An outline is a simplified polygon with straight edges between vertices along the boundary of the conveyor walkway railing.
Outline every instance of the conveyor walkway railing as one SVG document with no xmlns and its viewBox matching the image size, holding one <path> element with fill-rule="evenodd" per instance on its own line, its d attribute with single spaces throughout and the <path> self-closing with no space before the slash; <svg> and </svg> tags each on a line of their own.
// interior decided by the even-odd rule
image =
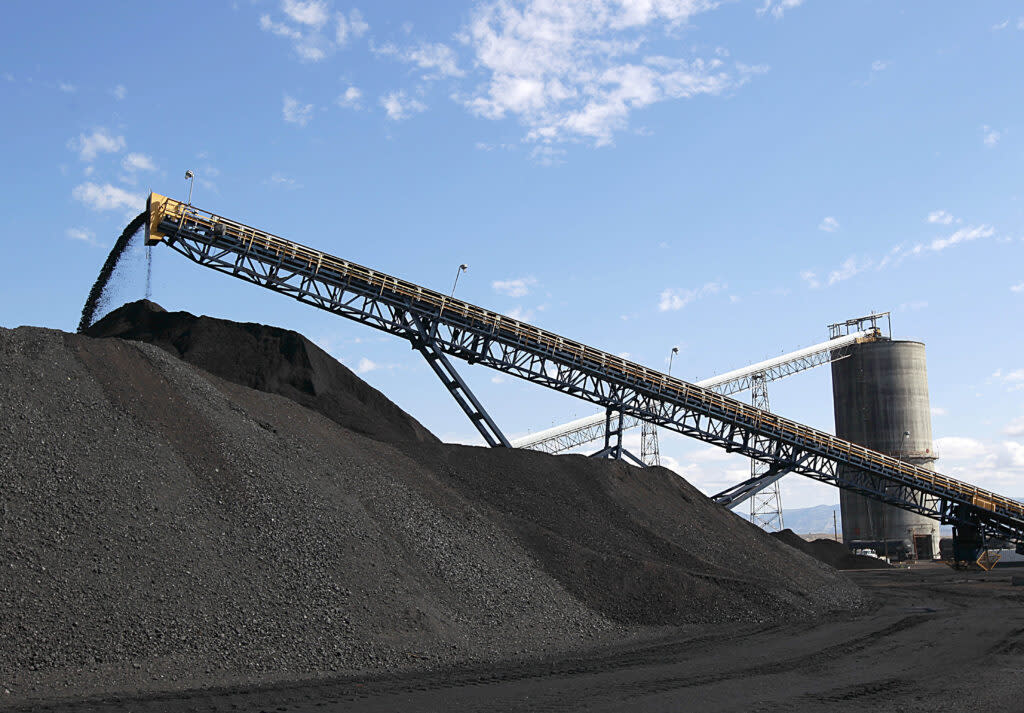
<svg viewBox="0 0 1024 713">
<path fill-rule="evenodd" d="M 1024 543 L 1024 504 L 756 408 L 709 390 L 523 322 L 156 194 L 150 194 L 146 244 L 164 243 L 199 264 L 290 296 L 305 303 L 407 339 L 418 349 L 428 348 L 435 358 L 458 357 L 596 403 L 611 411 L 631 416 L 769 464 L 771 474 L 793 472 L 996 538 Z M 481 431 L 494 427 L 492 419 L 474 418 Z M 488 440 L 496 445 L 508 444 L 499 432 Z"/>
</svg>

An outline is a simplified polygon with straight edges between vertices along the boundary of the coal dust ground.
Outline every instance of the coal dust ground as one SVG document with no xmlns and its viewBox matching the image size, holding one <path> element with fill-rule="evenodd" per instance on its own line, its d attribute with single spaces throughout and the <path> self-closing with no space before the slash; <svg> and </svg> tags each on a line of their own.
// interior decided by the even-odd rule
<svg viewBox="0 0 1024 713">
<path fill-rule="evenodd" d="M 936 562 L 905 568 L 854 571 L 846 574 L 876 600 L 876 609 L 868 614 L 806 625 L 761 626 L 734 624 L 668 636 L 640 646 L 612 645 L 585 656 L 554 657 L 530 665 L 514 664 L 402 675 L 348 677 L 312 685 L 297 684 L 246 690 L 224 689 L 157 697 L 99 699 L 45 710 L 98 713 L 149 713 L 242 711 L 292 713 L 383 713 L 393 711 L 577 711 L 612 712 L 789 713 L 807 711 L 931 713 L 942 711 L 978 711 L 1008 713 L 1024 710 L 1024 587 L 1013 587 L 1006 572 L 962 573 Z"/>
</svg>

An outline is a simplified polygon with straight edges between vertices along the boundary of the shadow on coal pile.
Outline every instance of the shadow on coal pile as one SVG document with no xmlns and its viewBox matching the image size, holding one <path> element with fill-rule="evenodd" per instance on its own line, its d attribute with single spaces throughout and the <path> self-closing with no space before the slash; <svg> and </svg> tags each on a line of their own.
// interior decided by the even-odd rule
<svg viewBox="0 0 1024 713">
<path fill-rule="evenodd" d="M 677 624 L 807 621 L 861 606 L 861 591 L 832 569 L 789 548 L 712 503 L 669 470 L 632 468 L 621 463 L 441 444 L 423 426 L 299 334 L 271 327 L 166 312 L 151 303 L 133 303 L 111 313 L 82 336 L 26 327 L 0 331 L 0 410 L 9 416 L 0 433 L 3 515 L 0 557 L 6 569 L 0 590 L 0 689 L 9 689 L 0 706 L 29 700 L 276 682 L 366 672 L 371 674 L 529 659 L 666 633 Z"/>
</svg>

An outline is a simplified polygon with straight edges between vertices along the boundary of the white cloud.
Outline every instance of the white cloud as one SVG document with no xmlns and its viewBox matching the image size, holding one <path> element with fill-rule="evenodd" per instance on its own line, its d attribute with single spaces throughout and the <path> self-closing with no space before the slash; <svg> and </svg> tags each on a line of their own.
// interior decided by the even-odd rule
<svg viewBox="0 0 1024 713">
<path fill-rule="evenodd" d="M 343 13 L 339 13 L 337 17 L 337 25 L 335 38 L 338 45 L 344 47 L 348 42 L 350 38 L 358 38 L 362 36 L 369 30 L 369 26 L 364 20 L 358 9 L 352 9 L 347 19 Z"/>
<path fill-rule="evenodd" d="M 99 185 L 88 182 L 75 187 L 71 193 L 74 198 L 93 210 L 99 211 L 120 209 L 141 210 L 145 204 L 145 198 L 109 184 Z"/>
<path fill-rule="evenodd" d="M 351 10 L 346 18 L 344 13 L 336 14 L 333 33 L 331 27 L 329 6 L 322 0 L 282 0 L 281 9 L 285 17 L 284 21 L 277 21 L 268 14 L 260 15 L 259 22 L 261 29 L 271 34 L 291 40 L 295 52 L 302 61 L 318 62 L 326 58 L 329 54 L 346 45 L 350 38 L 362 36 L 369 28 L 357 9 Z"/>
<path fill-rule="evenodd" d="M 261 16 L 259 21 L 261 29 L 275 35 L 294 40 L 302 40 L 302 33 L 298 30 L 294 29 L 289 26 L 282 23 L 278 23 L 273 21 L 270 16 L 265 14 Z"/>
<path fill-rule="evenodd" d="M 827 232 L 834 232 L 838 230 L 840 226 L 838 220 L 831 216 L 826 216 L 818 226 L 820 230 Z"/>
<path fill-rule="evenodd" d="M 385 110 L 389 119 L 396 120 L 402 120 L 411 117 L 413 114 L 422 112 L 427 109 L 426 105 L 412 97 L 407 96 L 404 90 L 399 90 L 390 92 L 380 98 L 380 104 Z"/>
<path fill-rule="evenodd" d="M 1002 136 L 1002 132 L 991 128 L 987 125 L 982 127 L 983 135 L 983 142 L 987 147 L 991 148 L 997 145 Z"/>
<path fill-rule="evenodd" d="M 507 316 L 520 321 L 528 322 L 533 319 L 534 313 L 532 310 L 523 308 L 522 306 L 517 306 L 507 312 Z"/>
<path fill-rule="evenodd" d="M 355 370 L 356 374 L 364 374 L 381 368 L 378 364 L 363 356 L 359 361 Z"/>
<path fill-rule="evenodd" d="M 982 238 L 988 238 L 995 234 L 995 230 L 990 226 L 983 225 L 975 227 L 971 226 L 958 230 L 946 238 L 937 238 L 927 244 L 917 244 L 911 251 L 912 254 L 916 254 L 926 251 L 931 251 L 938 252 L 961 243 L 973 241 Z"/>
<path fill-rule="evenodd" d="M 1018 20 L 1017 25 L 1017 29 L 1020 30 L 1024 31 L 1024 17 L 1020 17 Z"/>
<path fill-rule="evenodd" d="M 826 283 L 830 286 L 851 278 L 870 268 L 872 264 L 870 261 L 862 261 L 852 255 L 842 263 L 839 268 L 830 272 Z"/>
<path fill-rule="evenodd" d="M 314 104 L 303 104 L 291 96 L 285 95 L 283 102 L 283 117 L 286 122 L 295 124 L 301 127 L 305 127 L 311 119 L 314 108 Z"/>
<path fill-rule="evenodd" d="M 776 18 L 782 18 L 786 10 L 796 8 L 802 4 L 804 0 L 764 0 L 764 4 L 756 10 L 758 15 L 764 15 L 769 13 Z"/>
<path fill-rule="evenodd" d="M 720 292 L 726 286 L 713 282 L 709 282 L 699 288 L 692 289 L 672 288 L 667 288 L 660 293 L 658 307 L 659 311 L 678 311 L 699 298 Z"/>
<path fill-rule="evenodd" d="M 504 383 L 505 380 L 503 376 L 499 375 L 496 375 L 491 377 L 491 383 L 495 384 L 499 384 Z"/>
<path fill-rule="evenodd" d="M 953 216 L 944 210 L 937 210 L 939 211 L 934 211 L 928 214 L 927 219 L 927 223 L 947 225 L 952 223 L 954 219 Z"/>
<path fill-rule="evenodd" d="M 276 186 L 292 190 L 303 188 L 301 184 L 297 183 L 296 179 L 275 171 L 265 183 Z"/>
<path fill-rule="evenodd" d="M 944 459 L 957 460 L 974 459 L 987 454 L 988 450 L 982 442 L 976 439 L 956 436 L 935 439 L 935 443 Z"/>
<path fill-rule="evenodd" d="M 529 155 L 530 159 L 541 165 L 548 166 L 554 166 L 564 163 L 564 157 L 567 153 L 566 150 L 552 146 L 541 144 L 533 147 Z"/>
<path fill-rule="evenodd" d="M 354 86 L 351 86 L 346 89 L 344 93 L 337 98 L 336 103 L 340 106 L 348 108 L 360 108 L 363 92 L 358 88 Z"/>
<path fill-rule="evenodd" d="M 1017 293 L 1024 292 L 1024 282 L 1011 286 L 1010 289 L 1012 292 Z"/>
<path fill-rule="evenodd" d="M 66 93 L 73 93 L 77 91 L 77 87 L 71 83 L 62 82 L 58 84 L 59 91 Z"/>
<path fill-rule="evenodd" d="M 819 288 L 821 285 L 816 272 L 809 270 L 800 271 L 800 278 L 812 289 Z"/>
<path fill-rule="evenodd" d="M 478 6 L 461 36 L 474 52 L 474 63 L 485 75 L 485 81 L 469 93 L 455 96 L 475 115 L 490 119 L 516 118 L 527 128 L 527 140 L 542 143 L 582 139 L 598 145 L 610 144 L 614 133 L 627 128 L 631 112 L 658 102 L 707 94 L 720 94 L 739 85 L 765 68 L 736 66 L 729 71 L 720 57 L 680 59 L 642 53 L 646 40 L 643 31 L 670 31 L 686 24 L 692 17 L 718 5 L 711 0 L 670 0 L 626 2 L 619 0 L 592 0 L 588 2 L 558 3 L 547 0 L 528 0 L 514 4 L 505 0 L 490 0 Z"/>
<path fill-rule="evenodd" d="M 872 63 L 871 68 L 873 72 L 880 72 L 885 70 L 888 66 L 888 62 L 880 60 L 876 60 Z"/>
<path fill-rule="evenodd" d="M 93 246 L 98 246 L 94 232 L 86 228 L 68 228 L 66 231 L 66 236 L 71 239 L 81 241 Z"/>
<path fill-rule="evenodd" d="M 282 0 L 282 10 L 292 21 L 318 29 L 322 27 L 328 20 L 328 13 L 326 4 L 321 0 Z"/>
<path fill-rule="evenodd" d="M 532 287 L 536 285 L 537 281 L 534 277 L 525 277 L 513 279 L 492 281 L 492 288 L 497 292 L 512 297 L 522 297 L 527 295 Z"/>
<path fill-rule="evenodd" d="M 968 226 L 958 230 L 946 237 L 937 238 L 928 243 L 918 243 L 909 248 L 904 245 L 896 245 L 880 260 L 850 256 L 837 268 L 829 272 L 825 283 L 830 286 L 851 278 L 859 274 L 872 269 L 877 271 L 898 265 L 908 258 L 921 256 L 928 253 L 937 253 L 960 244 L 994 236 L 995 229 L 988 225 Z M 823 281 L 819 279 L 817 271 L 808 269 L 800 272 L 800 277 L 811 289 L 821 287 Z M 927 304 L 909 303 L 908 307 L 923 307 Z"/>
<path fill-rule="evenodd" d="M 82 134 L 68 142 L 69 148 L 78 152 L 81 160 L 89 162 L 95 160 L 100 153 L 115 153 L 124 149 L 126 144 L 123 136 L 111 136 L 105 128 L 97 128 L 90 135 Z"/>
<path fill-rule="evenodd" d="M 940 407 L 931 407 L 930 412 L 933 417 L 938 417 L 947 415 L 948 411 L 944 408 Z"/>
<path fill-rule="evenodd" d="M 127 94 L 127 88 L 122 84 L 118 84 L 111 90 L 111 94 L 118 100 L 124 100 Z"/>
<path fill-rule="evenodd" d="M 1024 416 L 1015 419 L 1008 423 L 1006 427 L 1002 430 L 1005 435 L 1016 437 L 1024 436 Z"/>
<path fill-rule="evenodd" d="M 1010 20 L 1008 19 L 1000 23 L 996 24 L 991 27 L 992 30 L 996 31 L 1004 29 L 1009 25 Z"/>
<path fill-rule="evenodd" d="M 127 171 L 155 171 L 156 167 L 150 156 L 140 153 L 128 153 L 122 160 L 122 167 Z"/>
<path fill-rule="evenodd" d="M 455 53 L 449 46 L 442 43 L 421 43 L 415 47 L 406 49 L 400 49 L 392 44 L 387 44 L 374 48 L 374 52 L 379 55 L 392 56 L 406 62 L 414 64 L 426 72 L 422 78 L 426 80 L 432 80 L 447 77 L 460 77 L 465 76 L 465 72 L 458 67 Z"/>
</svg>

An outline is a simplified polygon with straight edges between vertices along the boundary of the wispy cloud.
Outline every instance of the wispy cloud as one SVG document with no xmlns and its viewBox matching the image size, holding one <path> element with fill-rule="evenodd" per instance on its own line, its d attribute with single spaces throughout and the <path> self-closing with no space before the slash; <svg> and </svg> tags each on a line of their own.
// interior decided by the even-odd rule
<svg viewBox="0 0 1024 713">
<path fill-rule="evenodd" d="M 377 55 L 394 57 L 402 61 L 413 64 L 425 72 L 421 79 L 432 80 L 447 77 L 465 77 L 465 72 L 458 67 L 456 55 L 448 45 L 441 43 L 421 43 L 411 48 L 401 49 L 393 44 L 389 43 L 378 47 L 374 47 L 374 51 Z"/>
<path fill-rule="evenodd" d="M 68 142 L 68 147 L 78 153 L 81 160 L 88 162 L 94 161 L 100 153 L 115 153 L 124 149 L 126 144 L 123 136 L 113 136 L 104 128 L 97 128 L 90 134 L 81 134 Z"/>
<path fill-rule="evenodd" d="M 120 101 L 125 99 L 127 95 L 127 91 L 126 87 L 122 84 L 118 84 L 110 90 L 111 95 L 116 99 Z"/>
<path fill-rule="evenodd" d="M 73 84 L 64 82 L 60 82 L 58 85 L 58 89 L 62 92 L 67 93 L 73 93 L 77 91 L 77 87 Z"/>
<path fill-rule="evenodd" d="M 982 126 L 983 138 L 983 142 L 985 146 L 992 148 L 996 146 L 1002 137 L 1002 132 L 998 130 L 994 129 L 987 125 Z"/>
<path fill-rule="evenodd" d="M 298 183 L 295 179 L 279 172 L 275 172 L 264 182 L 270 185 L 291 190 L 296 190 L 302 188 L 302 185 Z"/>
<path fill-rule="evenodd" d="M 155 171 L 156 167 L 151 157 L 141 153 L 134 152 L 125 155 L 122 161 L 122 166 L 124 170 L 132 172 L 141 171 Z"/>
<path fill-rule="evenodd" d="M 337 45 L 341 47 L 346 46 L 351 39 L 362 37 L 369 30 L 369 26 L 358 9 L 352 9 L 347 17 L 343 13 L 339 13 L 337 17 L 337 24 L 335 38 Z"/>
<path fill-rule="evenodd" d="M 818 270 L 808 269 L 802 271 L 798 274 L 808 287 L 815 289 L 825 286 L 831 286 L 870 270 L 881 270 L 899 265 L 908 258 L 917 257 L 930 253 L 938 253 L 961 244 L 991 237 L 997 232 L 991 225 L 965 226 L 945 237 L 936 238 L 929 242 L 917 243 L 909 247 L 903 244 L 894 246 L 880 259 L 850 255 L 839 267 L 829 271 L 825 279 L 819 278 Z"/>
<path fill-rule="evenodd" d="M 86 228 L 74 228 L 68 228 L 65 233 L 68 238 L 86 243 L 95 247 L 99 247 L 99 243 L 95 240 L 95 234 L 93 231 Z"/>
<path fill-rule="evenodd" d="M 145 198 L 141 195 L 131 193 L 108 183 L 101 185 L 90 182 L 86 182 L 75 187 L 72 191 L 72 197 L 79 201 L 91 209 L 97 211 L 101 211 L 121 209 L 141 210 L 145 203 Z"/>
<path fill-rule="evenodd" d="M 928 223 L 945 225 L 949 225 L 954 221 L 954 217 L 949 213 L 944 210 L 937 210 L 939 211 L 934 211 L 928 214 L 927 219 Z"/>
<path fill-rule="evenodd" d="M 698 288 L 685 289 L 681 288 L 666 288 L 659 294 L 658 311 L 676 311 L 682 309 L 696 300 L 709 295 L 715 294 L 724 289 L 725 285 L 714 282 L 709 282 Z"/>
<path fill-rule="evenodd" d="M 328 4 L 322 0 L 282 0 L 280 7 L 284 17 L 278 21 L 269 14 L 260 15 L 259 22 L 260 28 L 264 31 L 291 41 L 296 54 L 302 61 L 319 62 L 335 51 L 346 46 L 351 39 L 361 37 L 369 28 L 358 9 L 353 9 L 347 14 L 340 12 L 332 15 Z"/>
<path fill-rule="evenodd" d="M 339 106 L 356 109 L 361 108 L 361 101 L 364 93 L 358 88 L 354 86 L 350 86 L 345 91 L 336 101 Z"/>
<path fill-rule="evenodd" d="M 385 110 L 389 119 L 397 121 L 406 119 L 417 113 L 424 112 L 427 108 L 423 102 L 408 96 L 404 90 L 391 91 L 380 98 L 380 104 Z"/>
<path fill-rule="evenodd" d="M 311 119 L 314 108 L 314 104 L 303 104 L 291 96 L 285 95 L 283 101 L 283 117 L 286 122 L 295 124 L 301 127 L 305 127 Z"/>
<path fill-rule="evenodd" d="M 801 6 L 804 0 L 764 0 L 763 5 L 757 9 L 757 14 L 762 15 L 769 14 L 776 18 L 782 18 L 786 11 Z"/>
<path fill-rule="evenodd" d="M 501 294 L 512 297 L 522 297 L 530 293 L 531 288 L 537 284 L 537 280 L 533 276 L 513 279 L 492 281 L 492 289 Z"/>
<path fill-rule="evenodd" d="M 834 232 L 838 230 L 840 226 L 838 220 L 831 216 L 826 216 L 821 222 L 818 227 L 821 230 L 827 232 Z"/>
<path fill-rule="evenodd" d="M 1024 292 L 1024 282 L 1022 282 L 1017 284 L 1010 287 L 1010 290 L 1015 293 L 1019 293 Z"/>
</svg>

